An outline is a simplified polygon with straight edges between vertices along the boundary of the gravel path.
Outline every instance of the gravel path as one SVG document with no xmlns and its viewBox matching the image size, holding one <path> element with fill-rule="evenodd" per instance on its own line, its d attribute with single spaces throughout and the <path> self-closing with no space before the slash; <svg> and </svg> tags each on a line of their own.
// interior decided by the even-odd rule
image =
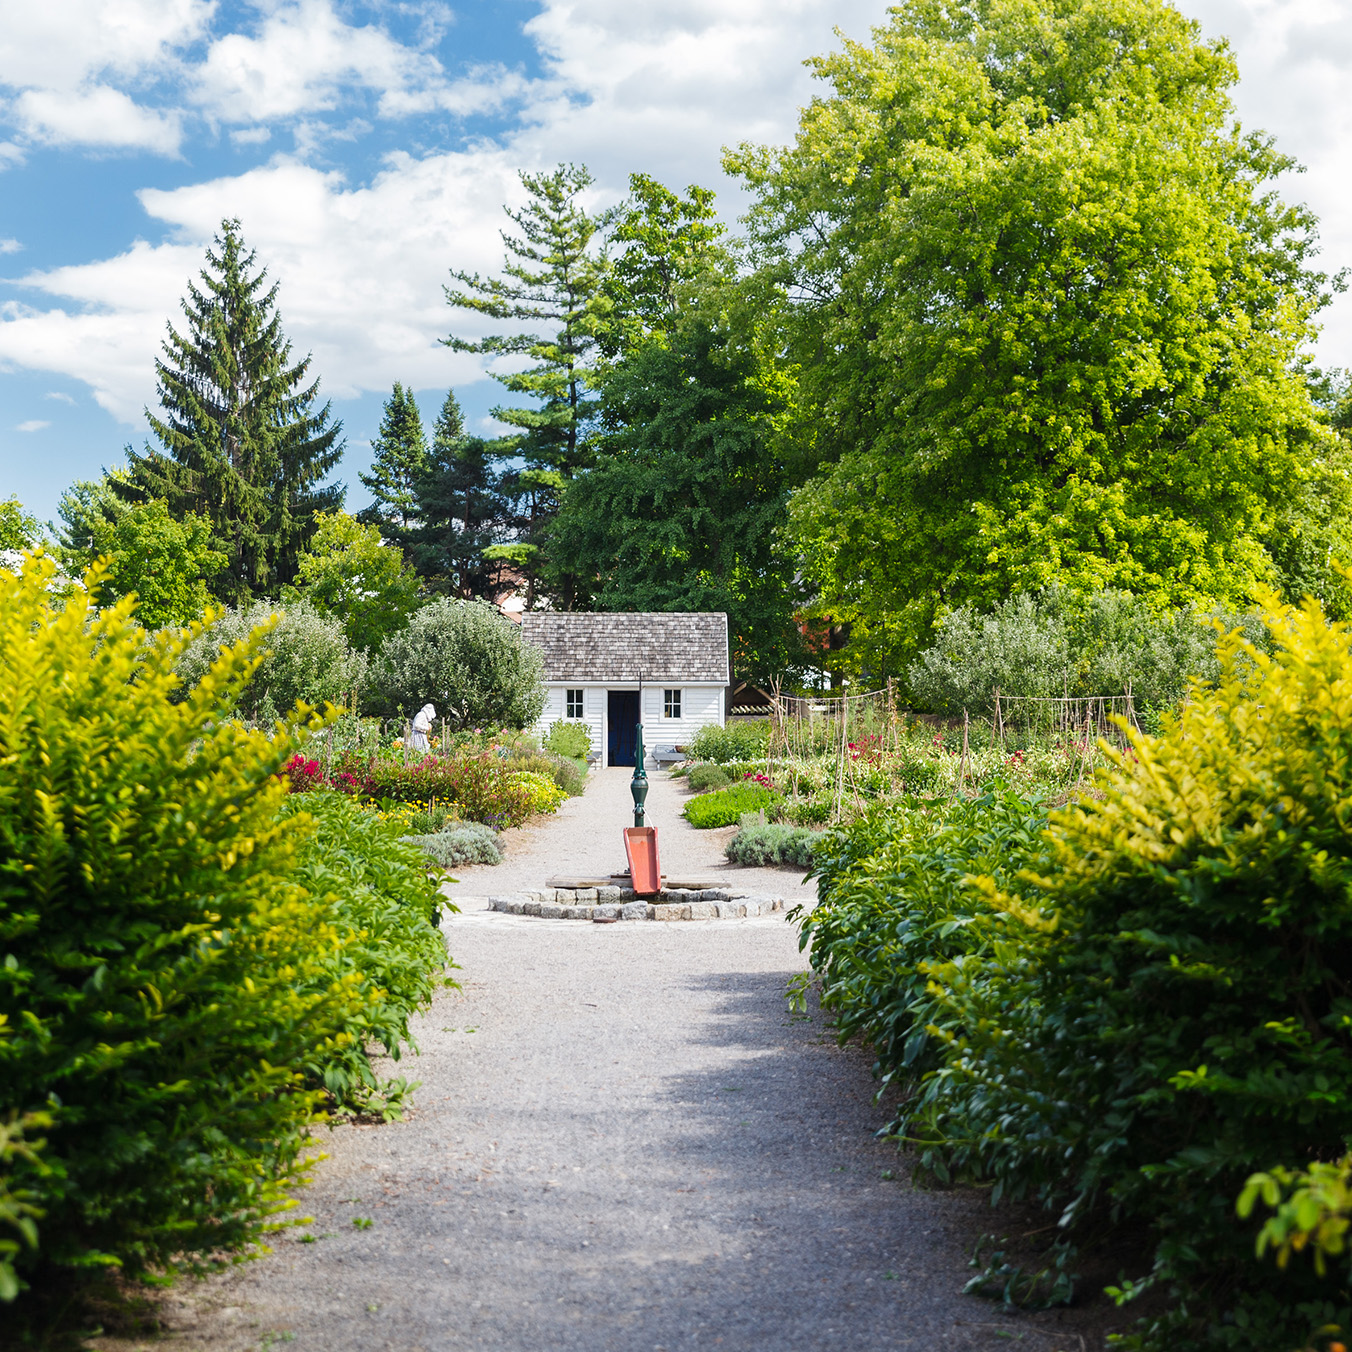
<svg viewBox="0 0 1352 1352">
<path fill-rule="evenodd" d="M 961 1295 L 967 1249 L 991 1216 L 973 1195 L 912 1189 L 894 1147 L 872 1137 L 880 1121 L 865 1058 L 837 1047 L 815 1016 L 794 1015 L 782 999 L 786 981 L 803 966 L 794 929 L 781 918 L 606 926 L 498 915 L 470 904 L 446 926 L 463 989 L 441 995 L 418 1031 L 423 1055 L 403 1070 L 422 1081 L 411 1116 L 396 1124 L 324 1132 L 325 1160 L 301 1202 L 314 1224 L 278 1237 L 273 1255 L 176 1295 L 170 1309 L 176 1346 L 233 1352 L 290 1342 L 325 1352 L 500 1350 L 532 1352 L 671 1352 L 696 1346 L 742 1352 L 794 1349 L 997 1349 L 1016 1343 L 1035 1352 L 1080 1352 L 1099 1345 L 1076 1316 L 1003 1317 L 998 1307 Z M 611 864 L 616 775 L 602 777 L 558 821 L 518 841 L 502 870 L 577 870 Z M 676 790 L 663 782 L 652 795 L 668 870 L 709 866 L 714 846 L 675 829 Z M 458 891 L 487 890 L 477 870 Z"/>
</svg>

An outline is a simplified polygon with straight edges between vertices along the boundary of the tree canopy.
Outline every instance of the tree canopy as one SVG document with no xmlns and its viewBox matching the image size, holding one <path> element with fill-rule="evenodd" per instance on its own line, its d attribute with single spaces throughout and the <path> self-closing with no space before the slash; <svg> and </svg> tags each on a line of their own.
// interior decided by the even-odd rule
<svg viewBox="0 0 1352 1352">
<path fill-rule="evenodd" d="M 1291 164 L 1265 140 L 1235 127 L 1228 92 L 1237 75 L 1227 50 L 1161 0 L 1055 0 L 1029 7 L 989 0 L 906 0 L 874 38 L 812 63 L 830 89 L 803 112 L 795 144 L 780 150 L 744 146 L 727 159 L 756 196 L 750 219 L 763 287 L 793 298 L 784 341 L 800 380 L 800 406 L 824 465 L 795 499 L 792 525 L 822 612 L 848 619 L 876 671 L 895 650 L 914 651 L 938 611 L 1060 581 L 1077 589 L 1125 588 L 1159 605 L 1239 600 L 1275 570 L 1267 548 L 1277 503 L 1307 478 L 1326 435 L 1312 407 L 1302 356 L 1324 280 L 1309 270 L 1313 219 L 1276 199 L 1270 181 Z"/>
<path fill-rule="evenodd" d="M 359 473 L 360 482 L 373 494 L 375 502 L 359 514 L 360 520 L 377 524 L 394 524 L 407 528 L 416 516 L 418 475 L 428 466 L 428 451 L 419 410 L 411 389 L 396 381 L 390 397 L 385 403 L 379 433 L 372 441 L 373 462 L 369 473 Z"/>
</svg>

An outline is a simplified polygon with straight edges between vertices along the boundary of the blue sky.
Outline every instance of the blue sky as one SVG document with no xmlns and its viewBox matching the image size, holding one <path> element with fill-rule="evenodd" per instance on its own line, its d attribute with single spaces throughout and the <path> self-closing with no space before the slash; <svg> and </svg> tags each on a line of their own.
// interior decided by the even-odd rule
<svg viewBox="0 0 1352 1352">
<path fill-rule="evenodd" d="M 474 358 L 437 345 L 454 321 L 439 291 L 450 267 L 497 270 L 502 202 L 520 198 L 515 173 L 573 159 L 596 173 L 596 203 L 619 199 L 633 170 L 718 188 L 730 218 L 741 204 L 719 169 L 720 147 L 742 141 L 786 141 L 813 86 L 801 61 L 836 46 L 833 26 L 859 39 L 886 16 L 882 0 L 496 0 L 452 6 L 429 0 L 264 0 L 254 4 L 207 0 L 0 0 L 0 499 L 14 492 L 45 520 L 68 483 L 119 462 L 123 445 L 143 442 L 158 342 L 221 217 L 236 215 L 276 281 L 286 329 L 298 352 L 309 351 L 349 441 L 342 473 L 354 509 L 365 501 L 358 478 L 392 380 L 411 382 L 430 422 L 450 385 L 481 427 L 500 390 Z M 1352 100 L 1352 0 L 1193 0 L 1182 5 L 1211 35 L 1228 34 L 1240 61 L 1239 113 L 1308 167 L 1286 190 L 1321 213 L 1327 267 L 1352 265 Z M 1321 362 L 1352 367 L 1352 298 L 1342 297 L 1326 315 Z"/>
</svg>

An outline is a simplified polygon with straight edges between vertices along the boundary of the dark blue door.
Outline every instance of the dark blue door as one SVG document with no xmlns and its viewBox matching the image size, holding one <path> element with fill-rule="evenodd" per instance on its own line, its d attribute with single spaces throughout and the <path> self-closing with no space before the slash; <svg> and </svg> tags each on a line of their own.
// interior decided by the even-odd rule
<svg viewBox="0 0 1352 1352">
<path fill-rule="evenodd" d="M 637 730 L 639 718 L 639 696 L 637 691 L 608 691 L 608 764 L 614 766 L 635 766 Z"/>
</svg>

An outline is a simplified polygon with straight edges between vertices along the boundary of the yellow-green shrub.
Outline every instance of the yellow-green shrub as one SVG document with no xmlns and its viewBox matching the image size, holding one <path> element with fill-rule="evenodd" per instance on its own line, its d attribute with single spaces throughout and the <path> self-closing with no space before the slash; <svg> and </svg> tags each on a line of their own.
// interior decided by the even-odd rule
<svg viewBox="0 0 1352 1352">
<path fill-rule="evenodd" d="M 1126 1346 L 1265 1350 L 1294 1345 L 1331 1312 L 1318 1301 L 1347 1299 L 1291 1265 L 1280 1288 L 1252 1264 L 1254 1233 L 1234 1224 L 1234 1199 L 1255 1168 L 1344 1154 L 1352 1132 L 1352 632 L 1326 620 L 1315 602 L 1290 610 L 1269 599 L 1262 611 L 1275 645 L 1270 657 L 1234 633 L 1221 641 L 1218 688 L 1197 690 L 1159 738 L 1140 737 L 1100 780 L 1101 795 L 1052 814 L 1047 858 L 1003 891 L 987 878 L 987 945 L 979 960 L 940 962 L 928 969 L 938 1002 L 930 1022 L 948 1042 L 946 1056 L 909 1112 L 909 1132 L 926 1138 L 935 1166 L 992 1179 L 997 1194 L 1036 1197 L 1057 1210 L 1068 1230 L 1089 1214 L 1134 1218 L 1153 1227 L 1158 1242 L 1149 1282 L 1172 1285 L 1178 1303 Z"/>
<path fill-rule="evenodd" d="M 386 994 L 356 963 L 336 961 L 371 918 L 337 904 L 348 879 L 336 853 L 317 869 L 309 846 L 315 823 L 306 812 L 285 812 L 287 785 L 278 773 L 297 748 L 295 719 L 267 737 L 228 720 L 233 701 L 252 673 L 257 636 L 223 653 L 181 703 L 174 666 L 193 634 L 150 636 L 133 622 L 131 599 L 95 613 L 81 592 L 58 604 L 49 589 L 55 567 L 40 557 L 16 574 L 0 571 L 0 1016 L 10 1035 L 0 1039 L 0 1117 L 37 1112 L 51 1117 L 40 1157 L 12 1159 L 9 1186 L 42 1210 L 38 1258 L 55 1265 L 121 1264 L 130 1270 L 202 1260 L 251 1244 L 289 1204 L 285 1189 L 303 1175 L 305 1150 L 320 1091 L 310 1085 L 330 1060 L 349 1058 L 358 1036 L 392 1026 L 379 1015 Z M 295 880 L 298 867 L 329 874 L 315 894 Z M 31 1269 L 32 1253 L 14 1256 L 19 1275 Z M 428 907 L 418 903 L 417 924 L 429 928 Z M 84 582 L 97 595 L 99 569 Z"/>
</svg>

